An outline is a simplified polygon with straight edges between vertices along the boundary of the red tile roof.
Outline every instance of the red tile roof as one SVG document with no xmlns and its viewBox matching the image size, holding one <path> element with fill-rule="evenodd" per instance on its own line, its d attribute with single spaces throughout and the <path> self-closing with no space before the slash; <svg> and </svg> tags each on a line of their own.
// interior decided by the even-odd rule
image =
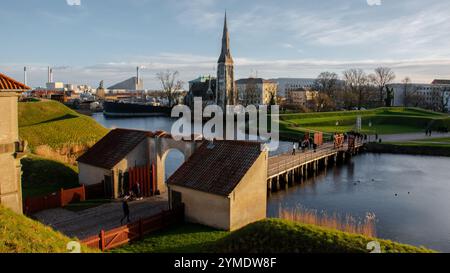
<svg viewBox="0 0 450 273">
<path fill-rule="evenodd" d="M 77 161 L 83 163 L 106 169 L 111 169 L 117 164 L 139 144 L 149 136 L 153 136 L 151 132 L 123 129 L 114 129 L 99 141 L 85 153 L 77 159 Z"/>
<path fill-rule="evenodd" d="M 232 192 L 255 162 L 261 153 L 261 144 L 257 142 L 239 141 L 214 141 L 214 143 L 206 142 L 198 148 L 195 152 L 166 182 L 170 185 L 175 185 L 189 188 L 218 195 L 227 196 Z"/>
<path fill-rule="evenodd" d="M 24 91 L 25 90 L 30 90 L 31 88 L 22 83 L 19 82 L 1 73 L 0 74 L 0 91 L 6 91 L 11 90 L 15 91 L 20 90 Z"/>
</svg>

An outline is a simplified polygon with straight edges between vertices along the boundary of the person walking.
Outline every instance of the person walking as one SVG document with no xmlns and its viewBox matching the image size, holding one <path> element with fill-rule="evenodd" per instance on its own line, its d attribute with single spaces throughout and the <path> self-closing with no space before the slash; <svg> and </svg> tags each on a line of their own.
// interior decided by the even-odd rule
<svg viewBox="0 0 450 273">
<path fill-rule="evenodd" d="M 127 219 L 127 223 L 130 223 L 130 214 L 128 202 L 128 197 L 124 197 L 122 201 L 122 207 L 124 216 L 123 217 L 120 222 L 122 226 L 124 220 Z"/>
<path fill-rule="evenodd" d="M 293 148 L 292 155 L 296 155 L 296 144 L 294 141 L 293 146 Z"/>
<path fill-rule="evenodd" d="M 142 200 L 141 193 L 140 184 L 138 181 L 136 184 L 136 189 L 135 187 L 136 193 L 137 200 Z"/>
</svg>

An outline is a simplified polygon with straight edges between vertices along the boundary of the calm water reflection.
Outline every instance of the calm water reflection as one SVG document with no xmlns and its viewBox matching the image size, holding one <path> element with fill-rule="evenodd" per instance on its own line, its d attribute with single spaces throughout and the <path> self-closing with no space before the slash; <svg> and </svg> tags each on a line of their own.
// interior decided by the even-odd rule
<svg viewBox="0 0 450 273">
<path fill-rule="evenodd" d="M 416 245 L 421 245 L 442 251 L 450 252 L 450 159 L 441 157 L 431 157 L 400 155 L 385 155 L 365 154 L 355 157 L 350 164 L 333 168 L 301 185 L 271 195 L 268 202 L 268 216 L 277 216 L 280 207 L 288 208 L 295 207 L 300 205 L 310 209 L 324 210 L 329 213 L 350 214 L 357 217 L 364 217 L 368 211 L 377 215 L 377 233 L 379 237 Z M 121 119 L 105 119 L 102 114 L 94 114 L 94 119 L 108 128 L 127 128 L 153 131 L 160 130 L 170 131 L 174 119 L 163 117 Z M 181 153 L 171 152 L 166 159 L 166 177 L 170 176 L 182 163 L 184 159 Z M 290 150 L 291 143 L 283 143 L 281 150 Z"/>
<path fill-rule="evenodd" d="M 310 209 L 324 210 L 330 213 L 349 214 L 363 218 L 367 212 L 374 212 L 377 217 L 377 233 L 378 237 L 394 240 L 415 245 L 423 245 L 437 250 L 450 252 L 450 158 L 401 155 L 386 155 L 364 154 L 354 158 L 352 163 L 330 169 L 325 173 L 298 186 L 270 195 L 268 209 L 269 216 L 277 216 L 280 207 L 287 208 L 296 207 L 300 205 Z"/>
</svg>

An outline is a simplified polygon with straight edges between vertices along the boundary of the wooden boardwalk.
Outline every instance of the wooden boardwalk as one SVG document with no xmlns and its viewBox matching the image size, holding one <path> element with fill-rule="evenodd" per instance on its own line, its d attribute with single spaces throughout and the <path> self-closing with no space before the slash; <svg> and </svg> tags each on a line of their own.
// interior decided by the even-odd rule
<svg viewBox="0 0 450 273">
<path fill-rule="evenodd" d="M 342 148 L 335 148 L 333 143 L 326 143 L 315 150 L 311 149 L 302 152 L 301 150 L 297 150 L 294 156 L 291 152 L 275 156 L 269 158 L 268 163 L 268 190 L 275 191 L 318 172 L 319 171 L 327 167 L 329 163 L 343 162 L 359 151 L 364 144 L 362 141 L 358 141 L 351 152 L 346 142 Z"/>
</svg>

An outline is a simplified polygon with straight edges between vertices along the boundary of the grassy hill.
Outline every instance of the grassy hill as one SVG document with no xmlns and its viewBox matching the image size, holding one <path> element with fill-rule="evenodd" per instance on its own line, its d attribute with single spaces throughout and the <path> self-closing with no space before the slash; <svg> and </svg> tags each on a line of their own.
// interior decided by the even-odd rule
<svg viewBox="0 0 450 273">
<path fill-rule="evenodd" d="M 393 242 L 392 241 L 370 238 L 360 235 L 352 234 L 334 230 L 277 219 L 267 219 L 247 226 L 225 237 L 213 245 L 214 251 L 222 253 L 328 253 L 368 253 L 367 244 L 372 241 L 378 241 L 381 246 L 382 253 L 412 253 L 431 252 L 430 250 Z"/>
<path fill-rule="evenodd" d="M 0 253 L 65 253 L 70 252 L 66 249 L 67 243 L 74 240 L 38 222 L 21 215 L 16 214 L 10 210 L 5 208 L 0 205 Z M 83 253 L 96 251 L 83 246 L 82 246 L 81 250 Z"/>
<path fill-rule="evenodd" d="M 366 247 L 368 242 L 376 240 L 381 243 L 382 252 L 395 253 L 405 253 L 430 252 L 430 250 L 397 243 L 385 240 L 380 240 L 334 230 L 277 219 L 267 219 L 249 225 L 239 230 L 231 232 L 220 231 L 197 225 L 187 224 L 170 228 L 151 235 L 141 241 L 116 249 L 111 252 L 120 253 L 140 253 L 144 252 L 155 253 L 173 252 L 178 253 L 369 253 Z"/>
<path fill-rule="evenodd" d="M 409 108 L 393 107 L 391 108 L 380 108 L 371 110 L 316 113 L 284 114 L 280 115 L 280 131 L 288 133 L 300 133 L 308 130 L 326 132 L 324 133 L 345 132 L 354 129 L 356 122 L 357 116 L 361 116 L 362 120 L 362 131 L 366 133 L 390 134 L 416 132 L 422 132 L 429 127 L 436 130 L 441 127 L 446 127 L 450 128 L 450 116 L 418 108 Z M 373 127 L 368 127 L 370 122 Z"/>
<path fill-rule="evenodd" d="M 59 102 L 53 101 L 40 101 L 38 102 L 23 102 L 19 103 L 19 133 L 21 138 L 28 141 L 29 146 L 32 152 L 48 158 L 69 162 L 73 163 L 75 157 L 91 146 L 106 134 L 109 131 L 90 117 L 79 114 Z M 68 158 L 72 160 L 64 160 Z"/>
<path fill-rule="evenodd" d="M 78 186 L 78 171 L 75 165 L 76 158 L 106 134 L 109 131 L 90 117 L 79 114 L 59 102 L 53 101 L 37 101 L 35 102 L 19 102 L 19 131 L 20 137 L 28 142 L 31 153 L 28 157 L 21 160 L 23 173 L 22 183 L 24 197 L 44 195 L 53 192 L 62 188 L 72 188 Z"/>
</svg>

